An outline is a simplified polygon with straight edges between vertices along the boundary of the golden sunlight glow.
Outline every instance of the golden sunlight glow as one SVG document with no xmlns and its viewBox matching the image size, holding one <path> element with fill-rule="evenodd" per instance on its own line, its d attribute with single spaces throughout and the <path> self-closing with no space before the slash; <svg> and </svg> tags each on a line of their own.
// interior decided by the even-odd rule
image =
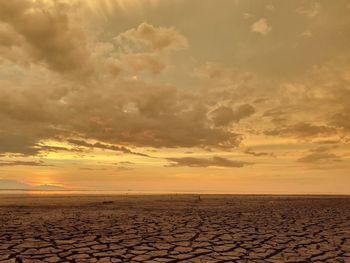
<svg viewBox="0 0 350 263">
<path fill-rule="evenodd" d="M 115 14 L 113 13 L 122 12 L 128 14 L 132 13 L 132 12 L 141 10 L 143 6 L 154 7 L 155 7 L 159 1 L 160 0 L 86 0 L 84 2 L 90 12 L 95 13 L 99 15 L 105 15 L 109 16 Z"/>
<path fill-rule="evenodd" d="M 310 5 L 309 1 L 276 1 L 210 0 L 7 0 L 0 1 L 0 188 L 27 189 L 39 185 L 71 186 L 83 189 L 194 190 L 230 191 L 244 193 L 301 192 L 348 193 L 350 162 L 350 61 L 349 8 L 346 0 L 336 1 L 317 0 L 317 5 Z"/>
</svg>

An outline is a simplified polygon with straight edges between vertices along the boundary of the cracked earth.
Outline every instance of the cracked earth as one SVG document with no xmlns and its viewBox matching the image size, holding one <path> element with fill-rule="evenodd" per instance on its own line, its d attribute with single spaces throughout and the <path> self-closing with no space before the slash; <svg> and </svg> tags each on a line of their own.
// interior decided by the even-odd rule
<svg viewBox="0 0 350 263">
<path fill-rule="evenodd" d="M 22 262 L 26 263 L 43 262 L 350 262 L 350 198 L 342 197 L 231 196 L 204 196 L 200 199 L 194 196 L 90 196 L 48 196 L 44 197 L 8 196 L 2 195 L 0 199 L 0 262 Z"/>
</svg>

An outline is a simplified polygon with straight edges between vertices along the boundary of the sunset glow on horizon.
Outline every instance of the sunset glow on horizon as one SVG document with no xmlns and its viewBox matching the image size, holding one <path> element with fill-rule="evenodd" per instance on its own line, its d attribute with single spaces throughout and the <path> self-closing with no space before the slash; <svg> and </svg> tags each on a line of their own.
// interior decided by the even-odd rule
<svg viewBox="0 0 350 263">
<path fill-rule="evenodd" d="M 0 1 L 0 189 L 87 190 L 177 192 L 207 192 L 249 194 L 350 194 L 350 1 L 294 1 L 286 2 L 270 0 L 255 1 L 231 0 L 214 1 L 210 0 L 176 1 L 144 0 L 18 0 Z"/>
</svg>

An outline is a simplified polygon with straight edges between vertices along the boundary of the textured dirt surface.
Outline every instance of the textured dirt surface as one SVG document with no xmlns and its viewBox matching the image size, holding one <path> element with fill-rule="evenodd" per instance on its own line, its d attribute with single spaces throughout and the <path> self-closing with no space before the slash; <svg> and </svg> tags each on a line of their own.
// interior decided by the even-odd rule
<svg viewBox="0 0 350 263">
<path fill-rule="evenodd" d="M 160 196 L 50 197 L 0 196 L 0 262 L 350 262 L 350 198 L 340 197 L 232 196 L 202 196 L 201 200 L 194 196 Z"/>
</svg>

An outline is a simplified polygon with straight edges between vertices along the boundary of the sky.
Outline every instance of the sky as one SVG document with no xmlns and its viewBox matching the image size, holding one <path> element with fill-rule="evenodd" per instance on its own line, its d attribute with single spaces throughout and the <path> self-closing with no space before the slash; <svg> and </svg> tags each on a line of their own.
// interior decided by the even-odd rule
<svg viewBox="0 0 350 263">
<path fill-rule="evenodd" d="M 92 190 L 184 192 L 213 192 L 247 194 L 350 194 L 350 2 L 343 0 L 334 1 L 204 0 L 0 0 L 0 188 L 20 188 L 51 187 L 59 189 Z"/>
</svg>

